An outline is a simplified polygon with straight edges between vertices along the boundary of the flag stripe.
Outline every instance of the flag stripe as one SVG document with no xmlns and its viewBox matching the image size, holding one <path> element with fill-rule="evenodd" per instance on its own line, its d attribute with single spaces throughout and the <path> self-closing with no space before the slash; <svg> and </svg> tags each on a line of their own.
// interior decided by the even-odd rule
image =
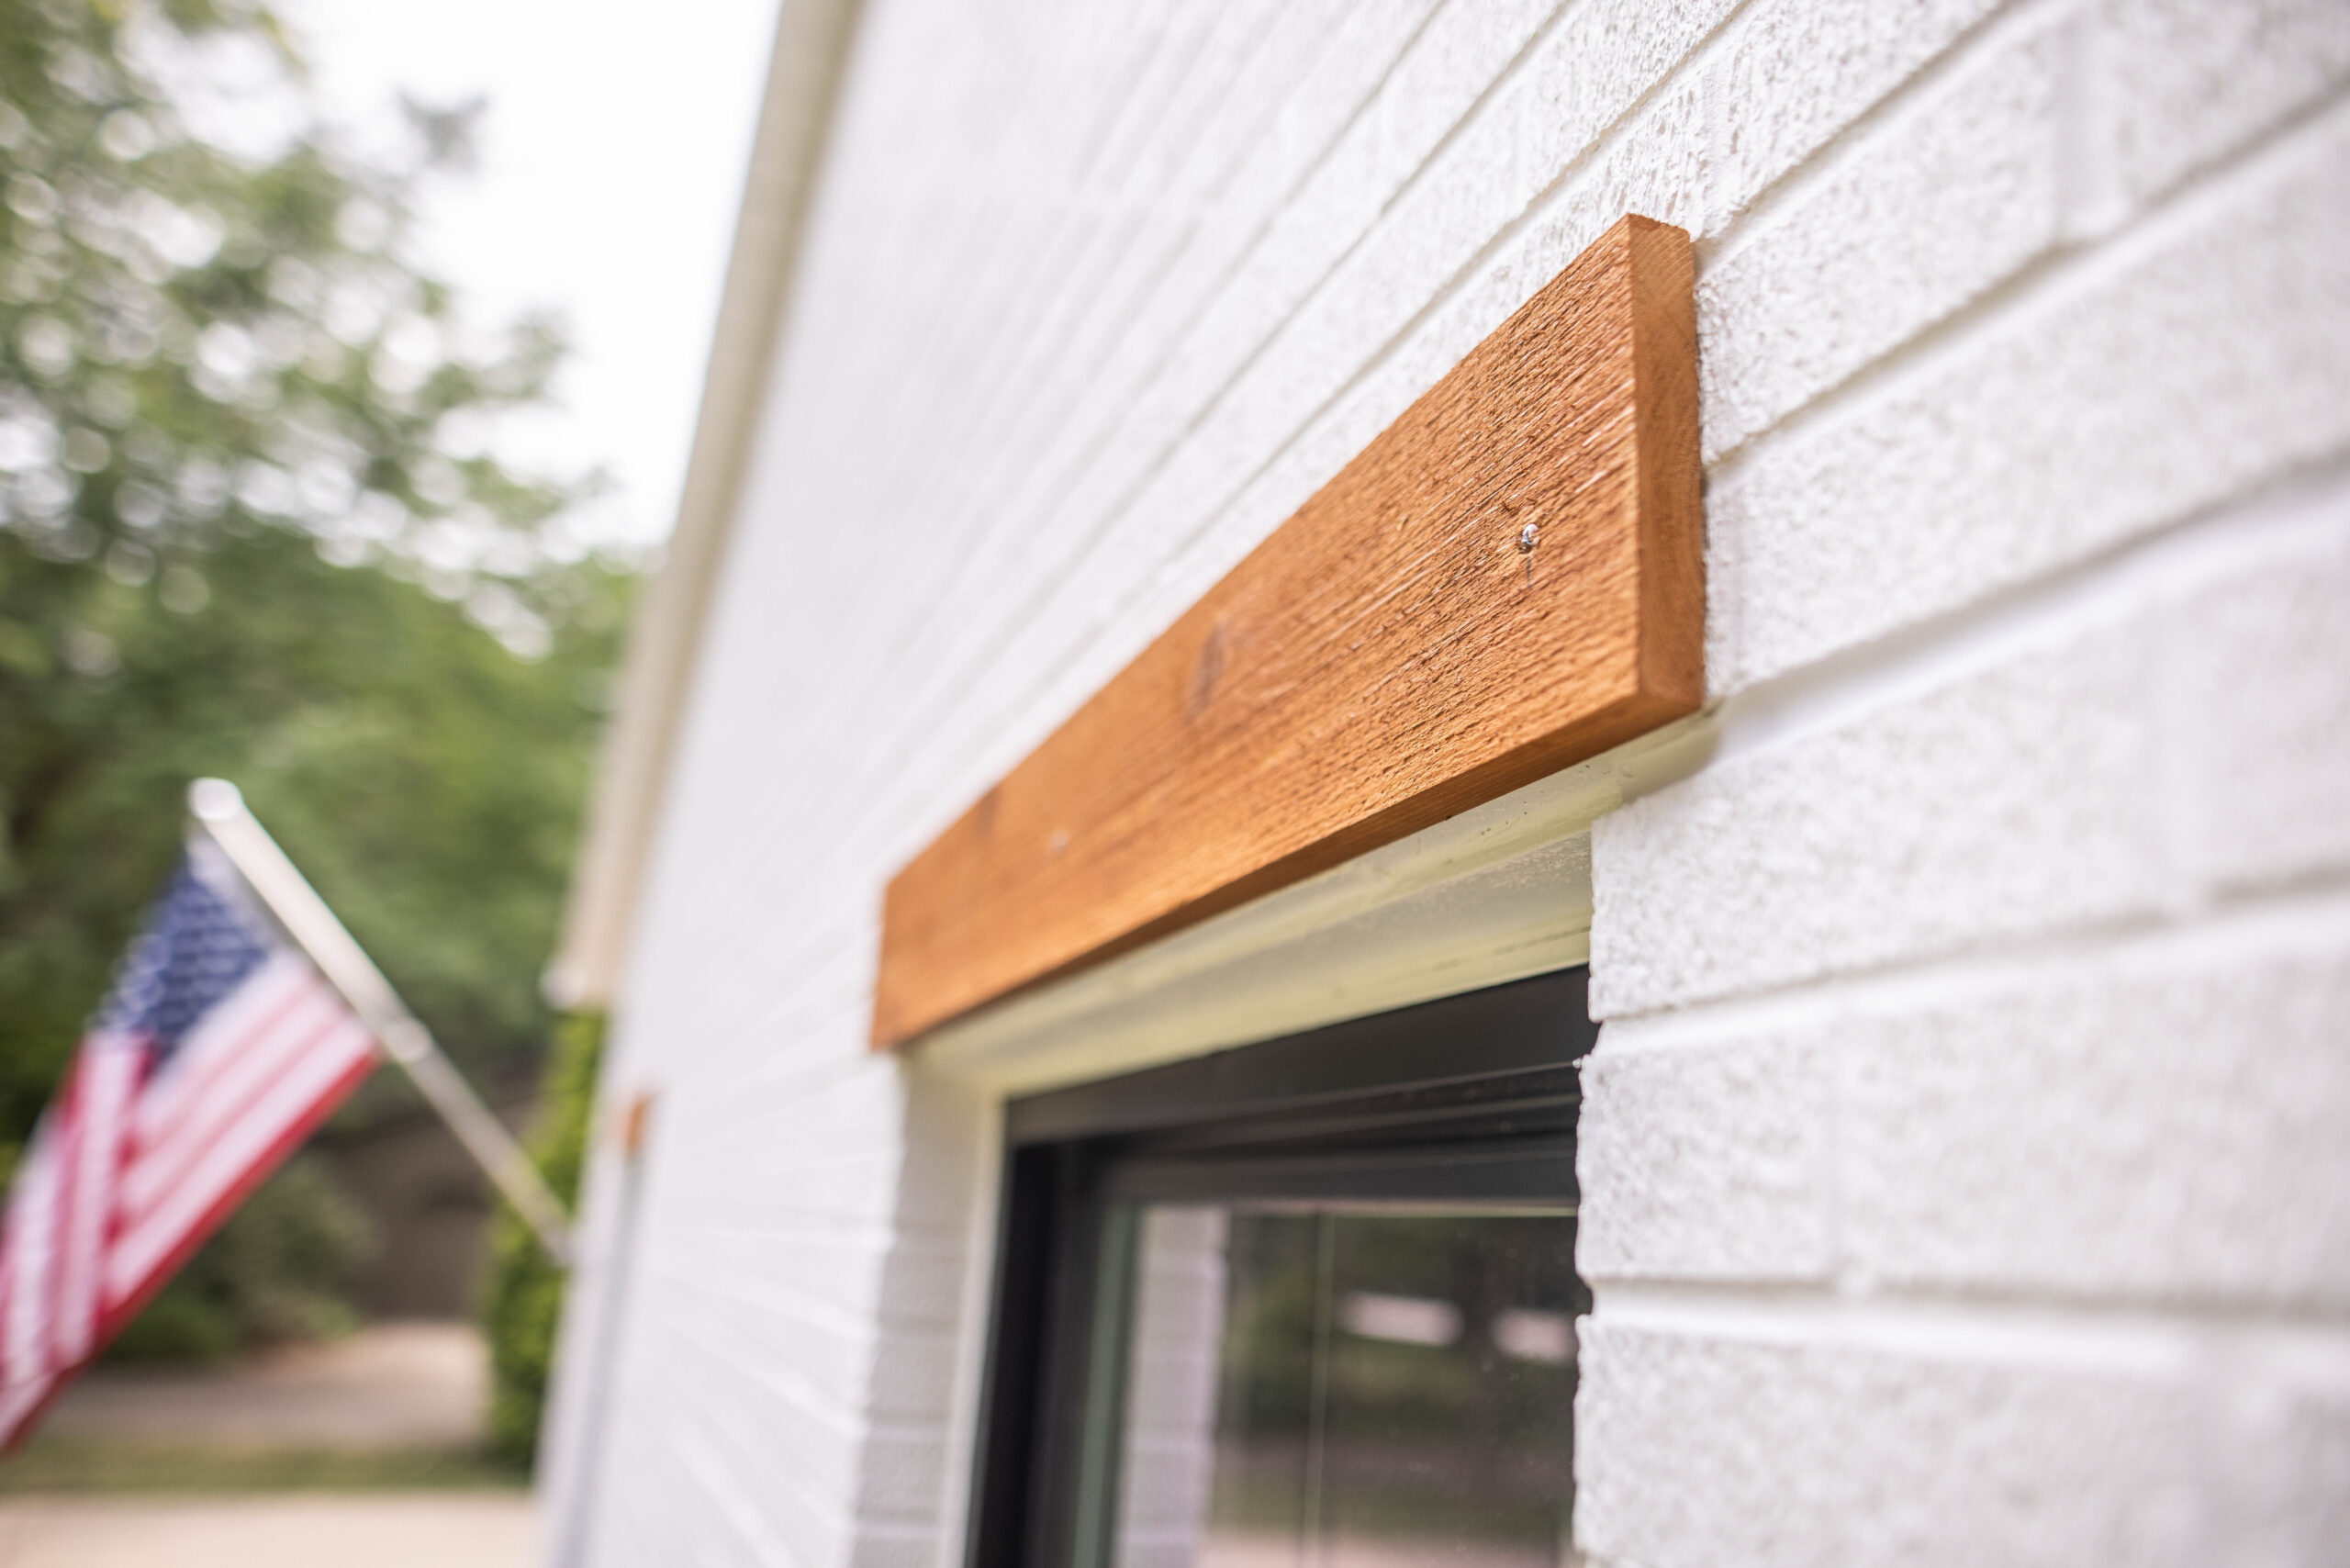
<svg viewBox="0 0 2350 1568">
<path fill-rule="evenodd" d="M 274 1142 L 262 1149 L 251 1165 L 147 1268 L 143 1278 L 123 1277 L 124 1289 L 118 1294 L 109 1290 L 100 1320 L 98 1338 L 103 1344 L 120 1332 L 229 1215 L 373 1070 L 376 1063 L 373 1051 L 349 1063 L 297 1119 L 285 1126 Z"/>
<path fill-rule="evenodd" d="M 185 1114 L 187 1104 L 208 1077 L 208 1065 L 235 1053 L 292 998 L 308 991 L 316 972 L 296 954 L 282 951 L 268 959 L 188 1031 L 179 1049 L 152 1074 L 140 1099 L 134 1132 L 139 1144 L 149 1147 L 162 1140 Z"/>
<path fill-rule="evenodd" d="M 57 1338 L 62 1361 L 77 1361 L 90 1353 L 96 1323 L 104 1250 L 111 1223 L 127 1109 L 140 1067 L 140 1054 L 128 1042 L 103 1038 L 84 1054 L 74 1090 L 76 1135 L 72 1157 L 70 1198 L 62 1209 L 66 1219 L 59 1274 Z"/>
<path fill-rule="evenodd" d="M 283 954 L 262 968 L 223 1000 L 218 1010 L 190 1031 L 178 1053 L 158 1070 L 141 1101 L 135 1128 L 135 1148 L 151 1149 L 168 1141 L 175 1128 L 184 1124 L 225 1068 L 229 1067 L 296 1007 L 322 989 L 307 964 Z"/>
<path fill-rule="evenodd" d="M 88 1064 L 93 1052 L 85 1048 L 70 1064 L 62 1087 L 54 1166 L 56 1190 L 50 1219 L 53 1230 L 52 1255 L 45 1273 L 42 1307 L 50 1340 L 48 1364 L 51 1370 L 62 1361 L 65 1338 L 62 1327 L 64 1298 L 71 1262 L 73 1209 L 77 1196 L 79 1168 L 85 1127 L 84 1114 Z"/>
<path fill-rule="evenodd" d="M 11 1194 L 8 1233 L 11 1271 L 6 1350 L 7 1383 L 12 1385 L 43 1377 L 49 1371 L 43 1314 L 47 1295 L 56 1190 L 55 1134 L 51 1117 L 45 1113 Z"/>
<path fill-rule="evenodd" d="M 180 1114 L 155 1142 L 134 1147 L 124 1177 L 123 1199 L 127 1221 L 134 1226 L 163 1201 L 227 1127 L 231 1126 L 305 1051 L 350 1016 L 321 983 L 304 974 L 286 979 L 263 1026 L 233 1056 L 223 1053 L 206 1062 L 187 1064 L 203 1078 L 184 1099 Z"/>
<path fill-rule="evenodd" d="M 311 1044 L 311 1048 L 196 1161 L 157 1207 L 134 1220 L 113 1249 L 106 1279 L 108 1302 L 129 1298 L 178 1239 L 218 1204 L 221 1195 L 333 1086 L 354 1067 L 372 1064 L 373 1042 L 362 1025 L 346 1016 L 341 1023 L 330 1023 Z"/>
</svg>

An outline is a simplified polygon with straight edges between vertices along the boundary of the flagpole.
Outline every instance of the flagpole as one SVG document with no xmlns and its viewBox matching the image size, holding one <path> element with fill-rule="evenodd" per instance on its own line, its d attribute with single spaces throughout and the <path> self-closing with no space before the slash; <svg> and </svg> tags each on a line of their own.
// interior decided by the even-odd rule
<svg viewBox="0 0 2350 1568">
<path fill-rule="evenodd" d="M 189 802 L 193 817 L 298 946 L 302 948 L 374 1035 L 384 1053 L 400 1066 L 558 1264 L 568 1267 L 572 1255 L 569 1217 L 531 1159 L 456 1070 L 424 1025 L 409 1012 L 383 974 L 248 808 L 236 786 L 225 780 L 203 778 L 190 785 Z"/>
</svg>

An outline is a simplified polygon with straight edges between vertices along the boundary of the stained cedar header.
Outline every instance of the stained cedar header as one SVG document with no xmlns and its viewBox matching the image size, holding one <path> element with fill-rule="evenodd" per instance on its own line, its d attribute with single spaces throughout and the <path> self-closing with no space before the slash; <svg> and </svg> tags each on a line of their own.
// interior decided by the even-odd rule
<svg viewBox="0 0 2350 1568">
<path fill-rule="evenodd" d="M 1336 865 L 1691 712 L 1702 702 L 1703 580 L 1692 260 L 1684 231 L 1632 215 L 1622 219 L 1436 384 L 1181 618 L 898 874 L 888 890 L 872 1039 L 893 1046 L 1010 992 L 1094 962 Z"/>
</svg>

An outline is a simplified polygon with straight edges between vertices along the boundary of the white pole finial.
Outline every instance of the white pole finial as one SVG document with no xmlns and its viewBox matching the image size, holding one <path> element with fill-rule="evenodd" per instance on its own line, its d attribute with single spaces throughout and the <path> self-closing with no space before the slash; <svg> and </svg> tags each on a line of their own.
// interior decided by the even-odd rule
<svg viewBox="0 0 2350 1568">
<path fill-rule="evenodd" d="M 241 792 L 235 784 L 224 779 L 206 778 L 194 780 L 189 789 L 189 803 L 192 813 L 201 822 L 209 823 L 228 820 L 246 811 Z"/>
</svg>

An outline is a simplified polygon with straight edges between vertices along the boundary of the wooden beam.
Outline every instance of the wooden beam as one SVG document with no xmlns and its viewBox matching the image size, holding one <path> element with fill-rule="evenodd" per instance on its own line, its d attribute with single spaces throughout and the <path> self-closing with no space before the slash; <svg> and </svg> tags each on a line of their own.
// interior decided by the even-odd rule
<svg viewBox="0 0 2350 1568">
<path fill-rule="evenodd" d="M 893 1046 L 993 1000 L 1084 966 L 1342 862 L 1691 712 L 1703 701 L 1703 577 L 1692 260 L 1685 232 L 1634 215 L 1620 221 L 1438 382 L 1205 596 L 895 877 L 888 890 L 872 1039 Z"/>
</svg>

